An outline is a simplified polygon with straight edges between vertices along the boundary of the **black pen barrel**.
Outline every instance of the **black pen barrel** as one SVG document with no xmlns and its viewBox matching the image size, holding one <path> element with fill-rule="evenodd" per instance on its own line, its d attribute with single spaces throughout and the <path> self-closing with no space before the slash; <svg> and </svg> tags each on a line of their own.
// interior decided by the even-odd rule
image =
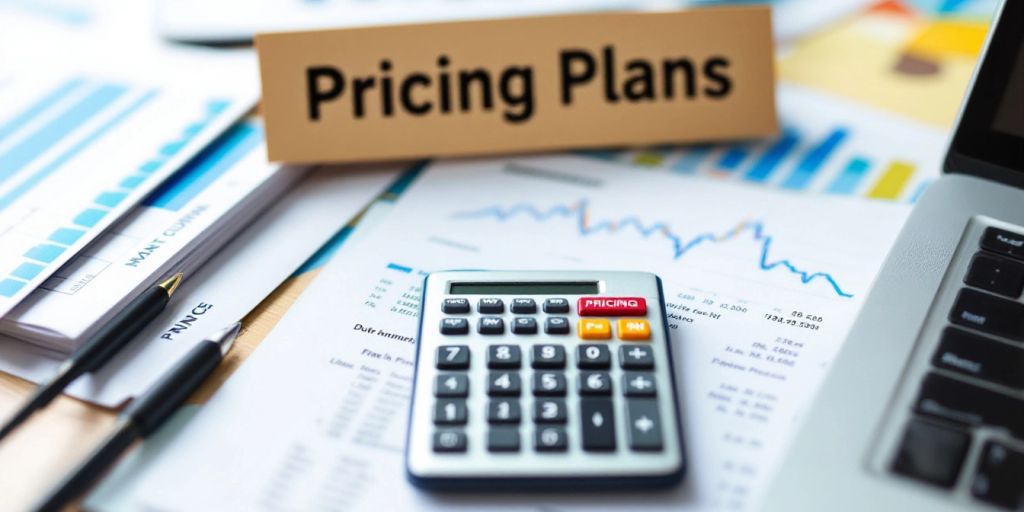
<svg viewBox="0 0 1024 512">
<path fill-rule="evenodd" d="M 206 378 L 218 365 L 222 358 L 220 347 L 214 342 L 202 341 L 192 348 L 189 353 L 160 379 L 160 381 L 131 403 L 122 415 L 137 425 L 142 436 L 147 436 L 156 429 L 203 383 Z"/>
<path fill-rule="evenodd" d="M 121 422 L 119 428 L 105 439 L 100 446 L 91 453 L 82 463 L 66 476 L 64 480 L 54 488 L 47 498 L 33 509 L 38 512 L 54 512 L 59 511 L 77 498 L 102 476 L 105 472 L 131 445 L 140 435 L 137 427 L 129 421 Z"/>
<path fill-rule="evenodd" d="M 159 287 L 151 287 L 132 300 L 127 306 L 115 314 L 69 358 L 82 364 L 82 373 L 94 371 L 100 368 L 122 349 L 151 321 L 160 313 L 169 300 L 167 291 Z"/>
</svg>

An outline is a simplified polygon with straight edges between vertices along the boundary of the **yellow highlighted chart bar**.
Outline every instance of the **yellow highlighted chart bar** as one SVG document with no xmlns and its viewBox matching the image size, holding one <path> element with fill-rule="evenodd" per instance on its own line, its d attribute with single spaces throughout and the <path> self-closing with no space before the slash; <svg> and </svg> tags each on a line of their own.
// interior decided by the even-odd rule
<svg viewBox="0 0 1024 512">
<path fill-rule="evenodd" d="M 914 173 L 915 167 L 910 163 L 899 161 L 893 161 L 886 169 L 882 175 L 867 194 L 868 197 L 878 199 L 888 199 L 892 200 L 897 199 L 901 196 L 904 188 Z"/>
</svg>

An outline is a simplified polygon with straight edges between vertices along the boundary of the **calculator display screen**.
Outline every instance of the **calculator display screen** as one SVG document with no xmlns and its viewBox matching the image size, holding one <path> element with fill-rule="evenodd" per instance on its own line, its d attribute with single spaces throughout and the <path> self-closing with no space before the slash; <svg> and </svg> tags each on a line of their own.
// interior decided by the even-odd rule
<svg viewBox="0 0 1024 512">
<path fill-rule="evenodd" d="M 534 295 L 572 295 L 595 294 L 599 293 L 599 282 L 592 282 L 454 282 L 450 284 L 449 294 L 473 294 L 494 295 L 511 294 Z"/>
</svg>

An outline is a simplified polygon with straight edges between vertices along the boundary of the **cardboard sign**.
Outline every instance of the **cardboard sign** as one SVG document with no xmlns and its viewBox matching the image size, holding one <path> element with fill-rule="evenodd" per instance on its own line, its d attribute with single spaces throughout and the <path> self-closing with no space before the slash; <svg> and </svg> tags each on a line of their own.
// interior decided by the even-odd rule
<svg viewBox="0 0 1024 512">
<path fill-rule="evenodd" d="M 728 7 L 666 12 L 592 14 L 393 26 L 256 35 L 261 71 L 269 159 L 302 163 L 389 160 L 439 156 L 459 156 L 761 137 L 777 132 L 774 98 L 773 55 L 769 8 L 765 7 Z"/>
</svg>

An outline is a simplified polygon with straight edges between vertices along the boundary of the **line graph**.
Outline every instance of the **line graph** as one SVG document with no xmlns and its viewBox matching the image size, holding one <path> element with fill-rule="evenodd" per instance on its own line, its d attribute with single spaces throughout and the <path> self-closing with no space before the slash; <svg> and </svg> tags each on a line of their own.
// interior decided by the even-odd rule
<svg viewBox="0 0 1024 512">
<path fill-rule="evenodd" d="M 772 259 L 769 255 L 774 237 L 767 234 L 763 221 L 744 221 L 724 233 L 705 232 L 688 239 L 674 232 L 668 223 L 659 220 L 649 224 L 635 216 L 628 216 L 615 220 L 595 220 L 591 214 L 589 201 L 585 198 L 571 204 L 562 204 L 543 209 L 529 203 L 520 203 L 508 207 L 491 206 L 477 210 L 455 213 L 454 218 L 465 219 L 492 218 L 502 223 L 518 216 L 524 216 L 539 222 L 560 218 L 573 220 L 580 235 L 585 237 L 600 233 L 613 233 L 627 229 L 633 229 L 645 239 L 657 235 L 671 242 L 674 260 L 679 260 L 691 251 L 704 244 L 727 242 L 749 232 L 753 241 L 760 242 L 759 270 L 767 272 L 782 268 L 799 277 L 801 284 L 807 285 L 817 280 L 825 281 L 835 294 L 843 298 L 852 298 L 853 294 L 846 292 L 830 273 L 802 270 L 788 259 Z"/>
</svg>

